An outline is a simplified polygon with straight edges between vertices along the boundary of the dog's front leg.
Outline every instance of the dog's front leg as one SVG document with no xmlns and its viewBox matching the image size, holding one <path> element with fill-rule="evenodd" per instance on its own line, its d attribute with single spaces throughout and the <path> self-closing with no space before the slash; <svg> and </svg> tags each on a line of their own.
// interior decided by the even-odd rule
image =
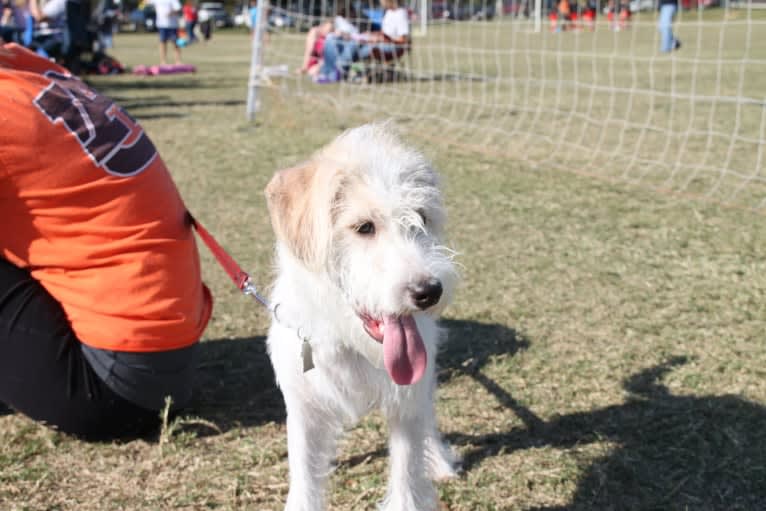
<svg viewBox="0 0 766 511">
<path fill-rule="evenodd" d="M 335 454 L 338 430 L 332 420 L 323 421 L 321 412 L 312 411 L 300 405 L 288 406 L 287 428 L 290 486 L 285 511 L 319 511 L 324 510 L 325 488 Z"/>
<path fill-rule="evenodd" d="M 390 471 L 387 496 L 381 507 L 383 511 L 432 511 L 437 509 L 437 497 L 433 482 L 426 476 L 425 457 L 425 434 L 427 425 L 422 417 L 415 416 L 411 417 L 389 416 L 390 440 Z"/>
<path fill-rule="evenodd" d="M 428 477 L 434 481 L 441 481 L 457 477 L 461 469 L 461 462 L 459 457 L 443 439 L 437 427 L 433 391 L 430 400 L 429 413 L 423 413 L 425 428 L 425 450 L 426 470 Z"/>
<path fill-rule="evenodd" d="M 448 444 L 445 443 L 435 424 L 429 428 L 426 439 L 425 448 L 426 468 L 429 478 L 435 481 L 442 481 L 454 478 L 458 476 L 461 470 L 460 458 L 455 453 Z"/>
</svg>

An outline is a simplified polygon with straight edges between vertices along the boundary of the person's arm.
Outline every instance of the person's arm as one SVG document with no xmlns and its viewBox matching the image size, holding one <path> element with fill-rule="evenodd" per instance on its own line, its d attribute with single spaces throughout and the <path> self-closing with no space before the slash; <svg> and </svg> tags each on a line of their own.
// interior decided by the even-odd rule
<svg viewBox="0 0 766 511">
<path fill-rule="evenodd" d="M 41 8 L 38 0 L 30 0 L 30 4 L 29 6 L 30 12 L 36 22 L 39 22 L 47 20 L 55 20 L 64 16 L 66 11 L 66 0 L 51 0 L 45 3 L 45 5 Z"/>
<path fill-rule="evenodd" d="M 41 12 L 38 0 L 30 0 L 28 5 L 30 13 L 32 17 L 36 21 L 42 20 L 42 12 Z"/>
<path fill-rule="evenodd" d="M 364 32 L 362 35 L 362 41 L 369 43 L 375 43 L 384 42 L 386 39 L 382 32 L 371 31 L 369 32 Z"/>
<path fill-rule="evenodd" d="M 339 36 L 347 39 L 359 34 L 358 30 L 352 23 L 342 16 L 339 15 L 335 17 L 334 24 L 334 32 Z"/>
</svg>

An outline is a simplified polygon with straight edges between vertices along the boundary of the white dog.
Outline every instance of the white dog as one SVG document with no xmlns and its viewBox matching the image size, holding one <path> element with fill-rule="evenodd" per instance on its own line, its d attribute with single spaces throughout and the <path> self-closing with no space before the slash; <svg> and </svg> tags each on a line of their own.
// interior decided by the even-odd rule
<svg viewBox="0 0 766 511">
<path fill-rule="evenodd" d="M 269 353 L 286 403 L 290 484 L 286 507 L 288 511 L 323 510 L 324 490 L 335 457 L 336 441 L 344 426 L 352 425 L 374 408 L 381 409 L 389 423 L 390 470 L 387 495 L 382 507 L 386 511 L 429 511 L 437 509 L 437 496 L 432 480 L 455 476 L 456 459 L 437 431 L 434 409 L 435 363 L 440 332 L 434 319 L 450 300 L 456 280 L 451 251 L 441 244 L 445 218 L 437 174 L 421 154 L 403 145 L 387 126 L 377 124 L 348 130 L 302 165 L 277 172 L 265 190 L 277 242 L 278 273 L 271 302 L 279 306 L 268 336 Z M 308 337 L 314 368 L 304 372 L 305 347 L 298 336 Z"/>
</svg>

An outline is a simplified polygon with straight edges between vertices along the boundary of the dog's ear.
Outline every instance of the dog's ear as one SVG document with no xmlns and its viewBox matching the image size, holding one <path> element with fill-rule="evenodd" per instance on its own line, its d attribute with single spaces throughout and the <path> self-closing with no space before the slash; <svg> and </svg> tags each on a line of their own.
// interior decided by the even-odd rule
<svg viewBox="0 0 766 511">
<path fill-rule="evenodd" d="M 318 167 L 315 162 L 310 161 L 299 166 L 278 171 L 269 182 L 265 190 L 271 221 L 277 238 L 287 246 L 295 257 L 311 268 L 318 269 L 324 261 L 327 247 L 330 226 L 324 224 L 329 221 L 329 198 L 325 197 L 327 184 L 320 177 Z"/>
</svg>

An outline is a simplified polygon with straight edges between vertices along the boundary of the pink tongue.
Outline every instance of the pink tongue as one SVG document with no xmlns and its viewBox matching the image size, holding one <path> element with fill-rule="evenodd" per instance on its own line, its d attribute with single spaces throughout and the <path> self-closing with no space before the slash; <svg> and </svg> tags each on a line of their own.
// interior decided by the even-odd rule
<svg viewBox="0 0 766 511">
<path fill-rule="evenodd" d="M 399 385 L 407 385 L 417 383 L 424 374 L 427 363 L 427 354 L 422 339 L 412 316 L 385 316 L 383 320 L 384 326 L 383 336 L 384 364 L 392 380 Z"/>
</svg>

